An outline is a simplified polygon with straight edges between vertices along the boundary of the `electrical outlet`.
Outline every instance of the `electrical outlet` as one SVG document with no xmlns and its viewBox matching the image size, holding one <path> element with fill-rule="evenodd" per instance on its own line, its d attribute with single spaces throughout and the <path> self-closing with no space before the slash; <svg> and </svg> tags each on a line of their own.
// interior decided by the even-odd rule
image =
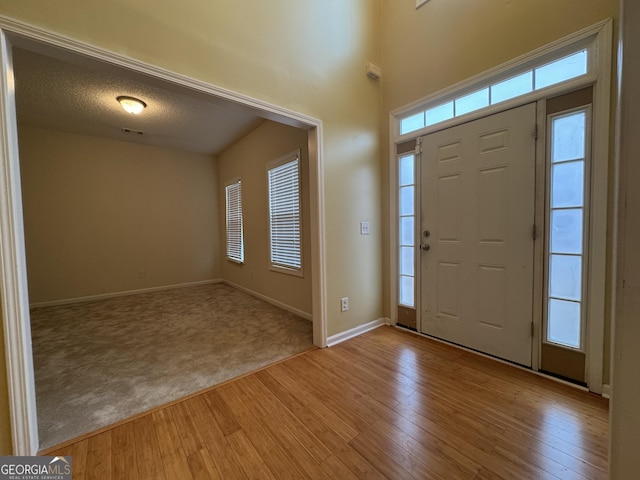
<svg viewBox="0 0 640 480">
<path fill-rule="evenodd" d="M 361 235 L 369 235 L 370 231 L 370 225 L 368 221 L 362 221 L 364 222 L 360 222 L 360 225 Z"/>
<path fill-rule="evenodd" d="M 146 274 L 145 270 L 138 270 L 138 278 L 145 278 Z"/>
<path fill-rule="evenodd" d="M 345 312 L 348 311 L 349 307 L 349 301 L 348 297 L 345 297 L 341 298 L 341 312 Z"/>
</svg>

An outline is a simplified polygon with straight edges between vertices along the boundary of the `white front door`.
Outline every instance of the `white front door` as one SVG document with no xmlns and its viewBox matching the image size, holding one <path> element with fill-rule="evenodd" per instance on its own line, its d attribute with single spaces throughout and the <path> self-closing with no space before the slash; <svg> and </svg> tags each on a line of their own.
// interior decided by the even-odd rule
<svg viewBox="0 0 640 480">
<path fill-rule="evenodd" d="M 422 140 L 421 181 L 421 328 L 424 333 L 526 366 L 531 366 L 534 239 L 535 138 L 536 108 L 534 103 L 424 136 Z"/>
</svg>

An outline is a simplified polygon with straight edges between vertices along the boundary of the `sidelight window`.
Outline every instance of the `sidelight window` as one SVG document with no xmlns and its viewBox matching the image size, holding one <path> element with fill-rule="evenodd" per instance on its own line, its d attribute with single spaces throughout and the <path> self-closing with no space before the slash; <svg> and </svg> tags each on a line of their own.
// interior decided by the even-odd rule
<svg viewBox="0 0 640 480">
<path fill-rule="evenodd" d="M 588 107 L 574 111 L 550 116 L 550 152 L 549 156 L 550 180 L 548 195 L 548 229 L 546 335 L 547 342 L 579 350 L 583 350 L 585 263 L 584 258 L 586 250 L 586 179 L 588 152 Z"/>
<path fill-rule="evenodd" d="M 399 182 L 398 214 L 399 222 L 398 228 L 399 262 L 399 286 L 398 299 L 400 305 L 415 308 L 415 199 L 415 156 L 413 152 L 399 157 L 399 170 L 398 174 Z"/>
</svg>

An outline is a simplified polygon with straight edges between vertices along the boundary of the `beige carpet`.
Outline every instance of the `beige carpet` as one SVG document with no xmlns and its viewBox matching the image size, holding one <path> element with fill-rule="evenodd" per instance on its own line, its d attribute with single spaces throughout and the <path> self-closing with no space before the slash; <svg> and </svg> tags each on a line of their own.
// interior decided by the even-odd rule
<svg viewBox="0 0 640 480">
<path fill-rule="evenodd" d="M 40 447 L 47 448 L 165 403 L 300 352 L 312 347 L 312 323 L 223 284 L 214 284 L 122 297 L 89 303 L 32 309 L 31 315 Z"/>
</svg>

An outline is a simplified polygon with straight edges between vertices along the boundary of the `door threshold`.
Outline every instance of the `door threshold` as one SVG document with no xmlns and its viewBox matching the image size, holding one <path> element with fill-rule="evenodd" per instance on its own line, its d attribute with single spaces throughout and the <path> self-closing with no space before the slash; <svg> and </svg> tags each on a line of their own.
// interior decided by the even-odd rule
<svg viewBox="0 0 640 480">
<path fill-rule="evenodd" d="M 535 370 L 531 367 L 527 367 L 517 363 L 506 360 L 457 344 L 435 337 L 401 325 L 395 325 L 395 328 L 405 331 L 409 333 L 460 349 L 473 354 L 519 369 L 564 385 L 572 387 L 578 390 L 590 393 L 600 396 L 599 394 L 590 391 L 586 385 L 577 383 L 564 378 L 559 377 L 543 371 Z"/>
<path fill-rule="evenodd" d="M 396 327 L 399 328 L 410 331 L 415 333 L 419 333 L 417 329 L 415 328 L 404 325 L 398 323 L 397 322 Z"/>
<path fill-rule="evenodd" d="M 544 375 L 558 379 L 563 381 L 564 382 L 587 388 L 587 386 L 586 382 L 583 382 L 579 381 L 548 371 L 544 370 L 540 370 L 539 372 Z"/>
</svg>

